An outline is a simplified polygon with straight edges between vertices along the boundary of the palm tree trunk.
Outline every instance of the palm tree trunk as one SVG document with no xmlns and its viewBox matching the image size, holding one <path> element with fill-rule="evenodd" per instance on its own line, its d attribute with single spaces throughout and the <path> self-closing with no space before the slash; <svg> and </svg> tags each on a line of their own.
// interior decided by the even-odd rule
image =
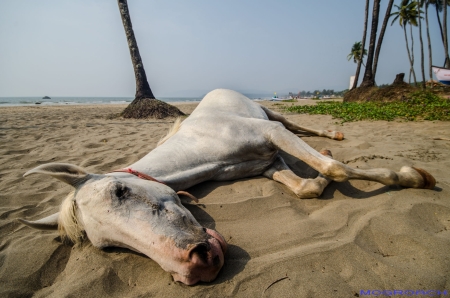
<svg viewBox="0 0 450 298">
<path fill-rule="evenodd" d="M 369 7 L 369 0 L 366 0 L 365 11 L 365 18 L 363 36 L 362 41 L 361 56 L 360 54 L 361 59 L 358 61 L 357 68 L 353 85 L 351 89 L 352 89 L 356 88 L 358 83 L 361 66 L 361 65 L 363 58 L 362 59 L 363 55 L 365 46 L 365 44 L 367 32 L 368 17 Z"/>
<path fill-rule="evenodd" d="M 413 76 L 415 86 L 417 87 L 417 82 L 414 67 L 414 42 L 413 35 L 412 26 L 410 23 L 410 27 L 411 43 L 411 70 L 410 70 Z"/>
<path fill-rule="evenodd" d="M 377 34 L 379 16 L 380 0 L 374 0 L 372 16 L 371 32 L 369 45 L 369 49 L 366 64 L 365 72 L 363 80 L 361 87 L 373 87 L 375 84 L 375 82 L 372 69 L 373 69 L 373 62 L 375 49 L 375 45 Z"/>
<path fill-rule="evenodd" d="M 410 74 L 411 76 L 412 63 L 411 56 L 410 52 L 408 39 L 406 29 L 406 25 L 403 26 L 404 35 L 406 43 L 406 47 L 409 61 L 410 61 Z M 409 81 L 410 83 L 410 79 L 409 77 Z"/>
<path fill-rule="evenodd" d="M 394 1 L 395 0 L 390 0 L 388 4 L 388 5 L 380 33 L 378 40 L 374 59 L 373 68 L 373 76 L 375 80 L 376 75 L 378 60 L 379 55 L 382 43 L 386 29 L 391 12 Z"/>
<path fill-rule="evenodd" d="M 425 81 L 425 76 L 424 57 L 424 51 L 422 33 L 422 27 L 420 11 L 420 5 L 417 5 L 418 18 L 419 32 L 420 43 L 421 55 L 421 65 L 422 83 L 422 88 L 424 89 L 426 88 Z"/>
<path fill-rule="evenodd" d="M 429 4 L 427 3 L 425 3 L 426 29 L 427 33 L 428 45 L 429 66 L 429 76 L 430 80 L 433 80 L 432 67 L 433 64 L 432 59 L 432 51 L 430 33 L 429 29 L 428 14 L 428 8 Z M 433 84 L 430 85 L 433 86 Z"/>
<path fill-rule="evenodd" d="M 446 68 L 450 68 L 450 62 L 448 50 L 448 44 L 447 25 L 447 0 L 444 0 L 443 3 L 444 7 L 443 8 L 443 19 L 444 17 L 443 24 L 443 28 L 444 44 L 445 54 L 446 58 L 445 65 Z"/>
<path fill-rule="evenodd" d="M 134 34 L 131 21 L 127 3 L 127 0 L 117 0 L 120 13 L 127 40 L 135 75 L 136 89 L 135 99 L 124 109 L 120 115 L 125 118 L 135 118 L 139 119 L 146 118 L 157 118 L 161 119 L 167 117 L 175 117 L 185 115 L 179 109 L 155 98 L 149 86 L 143 64 Z"/>
<path fill-rule="evenodd" d="M 411 54 L 411 58 L 410 63 L 411 65 L 410 68 L 408 81 L 410 85 L 411 83 L 411 78 L 413 69 L 414 61 L 414 51 L 413 53 L 414 47 L 414 43 L 412 39 L 411 49 L 410 47 Z M 410 32 L 411 38 L 413 38 L 412 33 L 412 25 L 410 25 Z"/>
<path fill-rule="evenodd" d="M 443 29 L 442 26 L 439 13 L 439 7 L 437 3 L 436 2 L 435 6 L 437 18 L 440 30 L 442 40 L 443 44 L 445 44 L 444 39 Z"/>
<path fill-rule="evenodd" d="M 118 0 L 118 4 L 121 17 L 127 40 L 130 53 L 135 75 L 136 86 L 136 90 L 135 99 L 148 98 L 153 99 L 155 98 L 150 88 L 146 75 L 135 37 L 133 30 L 129 12 L 127 2 L 127 0 Z"/>
</svg>

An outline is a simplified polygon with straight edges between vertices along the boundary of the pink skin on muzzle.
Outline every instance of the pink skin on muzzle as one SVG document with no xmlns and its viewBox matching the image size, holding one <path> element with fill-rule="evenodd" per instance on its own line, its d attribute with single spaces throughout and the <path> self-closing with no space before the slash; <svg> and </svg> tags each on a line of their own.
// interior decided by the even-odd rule
<svg viewBox="0 0 450 298">
<path fill-rule="evenodd" d="M 201 281 L 204 282 L 212 282 L 217 276 L 224 263 L 224 255 L 227 250 L 227 245 L 225 239 L 217 232 L 213 230 L 205 228 L 206 233 L 213 237 L 207 240 L 210 246 L 208 251 L 204 252 L 205 256 L 198 253 L 198 247 L 194 247 L 189 253 L 190 257 L 189 263 L 186 263 L 185 274 L 175 273 L 171 273 L 175 281 L 181 282 L 187 285 L 193 285 Z"/>
</svg>

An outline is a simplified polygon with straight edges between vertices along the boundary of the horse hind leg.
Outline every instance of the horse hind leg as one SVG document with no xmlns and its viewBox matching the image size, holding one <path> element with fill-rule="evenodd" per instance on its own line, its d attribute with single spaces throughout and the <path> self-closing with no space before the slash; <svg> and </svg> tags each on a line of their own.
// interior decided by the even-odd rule
<svg viewBox="0 0 450 298">
<path fill-rule="evenodd" d="M 266 177 L 272 179 L 285 185 L 293 191 L 299 198 L 303 199 L 316 198 L 320 196 L 326 187 L 332 180 L 326 177 L 319 173 L 317 177 L 313 179 L 306 179 L 299 177 L 293 173 L 285 163 L 283 159 L 279 155 L 277 159 L 271 167 L 262 174 Z M 331 152 L 328 150 L 324 150 L 319 153 L 332 158 Z"/>
<path fill-rule="evenodd" d="M 301 131 L 305 131 L 321 137 L 325 137 L 336 140 L 340 141 L 344 139 L 344 135 L 342 132 L 327 130 L 316 130 L 311 128 L 300 126 L 297 124 L 288 120 L 282 115 L 271 110 L 263 106 L 261 107 L 269 118 L 269 120 L 281 122 L 287 129 L 295 133 L 297 133 Z"/>
<path fill-rule="evenodd" d="M 358 169 L 352 168 L 340 162 L 323 155 L 319 153 L 293 134 L 280 125 L 273 125 L 270 129 L 266 130 L 266 139 L 275 147 L 303 161 L 323 175 L 323 176 L 338 182 L 342 182 L 352 179 L 366 180 L 378 182 L 387 185 L 399 185 L 404 187 L 434 189 L 436 182 L 434 177 L 423 169 L 403 166 L 398 173 L 391 170 L 383 168 L 363 169 Z"/>
</svg>

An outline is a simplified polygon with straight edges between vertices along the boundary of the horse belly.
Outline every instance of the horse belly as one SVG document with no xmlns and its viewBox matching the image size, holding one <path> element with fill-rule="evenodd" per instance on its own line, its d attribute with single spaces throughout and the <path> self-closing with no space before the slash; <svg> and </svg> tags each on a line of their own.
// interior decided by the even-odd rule
<svg viewBox="0 0 450 298">
<path fill-rule="evenodd" d="M 275 159 L 277 154 L 275 154 L 268 160 L 255 160 L 247 161 L 235 164 L 226 165 L 219 169 L 219 170 L 215 176 L 212 180 L 221 181 L 233 180 L 238 179 L 252 177 L 260 175 L 265 171 L 271 166 Z"/>
</svg>

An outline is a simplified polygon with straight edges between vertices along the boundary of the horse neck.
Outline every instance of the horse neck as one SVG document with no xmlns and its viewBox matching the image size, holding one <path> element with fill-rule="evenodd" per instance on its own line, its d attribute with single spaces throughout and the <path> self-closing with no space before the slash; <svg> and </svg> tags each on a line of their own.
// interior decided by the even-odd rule
<svg viewBox="0 0 450 298">
<path fill-rule="evenodd" d="M 175 140 L 169 140 L 154 149 L 145 156 L 127 168 L 146 174 L 162 182 L 177 191 L 184 190 L 189 187 L 209 179 L 206 175 L 202 175 L 209 167 L 198 153 L 191 150 L 185 144 L 181 144 Z"/>
</svg>

